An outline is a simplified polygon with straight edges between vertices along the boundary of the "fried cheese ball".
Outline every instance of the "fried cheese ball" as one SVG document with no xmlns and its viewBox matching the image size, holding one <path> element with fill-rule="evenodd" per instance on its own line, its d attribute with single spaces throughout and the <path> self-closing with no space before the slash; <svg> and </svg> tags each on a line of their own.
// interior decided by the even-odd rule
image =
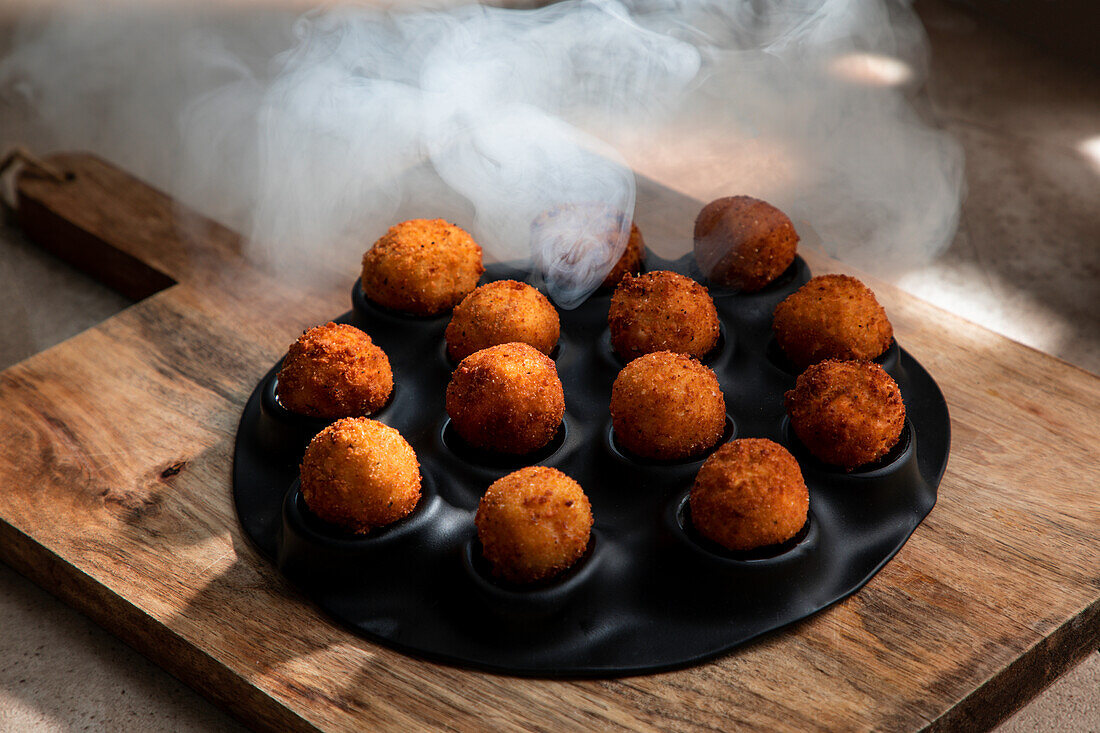
<svg viewBox="0 0 1100 733">
<path fill-rule="evenodd" d="M 635 455 L 650 459 L 677 460 L 697 456 L 716 444 L 724 433 L 726 415 L 724 398 L 714 372 L 691 357 L 667 351 L 659 351 L 636 358 L 622 369 L 613 384 L 610 408 L 615 436 L 620 445 Z"/>
<path fill-rule="evenodd" d="M 617 286 L 625 274 L 636 274 L 640 272 L 644 261 L 644 251 L 645 245 L 641 233 L 636 224 L 632 223 L 628 242 L 624 251 L 602 283 L 600 287 L 611 288 Z"/>
<path fill-rule="evenodd" d="M 850 470 L 881 458 L 898 442 L 905 422 L 905 408 L 899 387 L 881 366 L 872 362 L 827 360 L 809 367 L 797 378 L 795 388 L 785 394 L 786 407 L 794 433 L 811 453 L 824 462 Z"/>
<path fill-rule="evenodd" d="M 791 539 L 801 530 L 807 520 L 809 501 L 808 491 L 797 460 L 782 446 L 768 439 L 736 439 L 722 446 L 704 462 L 697 475 L 690 493 L 691 522 L 701 535 L 730 550 L 744 551 L 781 543 Z"/>
<path fill-rule="evenodd" d="M 318 518 L 354 533 L 365 534 L 372 529 L 393 523 L 409 514 L 419 502 L 421 481 L 418 461 L 413 449 L 397 430 L 374 420 L 359 417 L 339 419 L 317 434 L 306 449 L 301 465 L 301 492 L 307 506 Z"/>
<path fill-rule="evenodd" d="M 534 466 L 524 468 L 503 477 L 491 484 L 480 501 L 475 520 L 478 536 L 485 557 L 491 565 L 493 574 L 513 583 L 529 583 L 557 575 L 572 566 L 585 552 L 589 542 L 593 519 L 590 503 L 577 481 L 554 468 Z"/>
<path fill-rule="evenodd" d="M 294 412 L 315 417 L 333 418 L 371 414 L 385 405 L 393 390 L 393 376 L 388 357 L 364 332 L 350 325 L 329 322 L 306 331 L 290 348 L 278 375 L 277 391 L 280 404 Z"/>
<path fill-rule="evenodd" d="M 690 278 L 670 271 L 654 271 L 635 277 L 628 274 L 623 277 L 612 296 L 608 319 L 612 346 L 617 354 L 628 361 L 648 353 L 665 350 L 701 357 L 713 349 L 719 338 L 719 319 L 712 299 L 704 287 Z"/>
<path fill-rule="evenodd" d="M 608 244 L 622 232 L 625 215 L 607 204 L 594 202 L 567 204 L 557 206 L 539 215 L 532 224 L 532 241 L 536 263 L 544 272 L 554 268 L 554 260 L 575 265 L 591 253 L 592 241 L 583 241 L 577 234 L 582 231 L 589 233 L 597 240 Z M 644 241 L 638 227 L 631 221 L 628 240 L 623 252 L 603 280 L 599 287 L 613 288 L 625 273 L 640 273 L 644 257 Z"/>
<path fill-rule="evenodd" d="M 446 391 L 446 410 L 457 433 L 467 442 L 477 448 L 512 454 L 525 454 L 543 447 L 551 440 L 561 423 L 564 412 L 564 391 L 553 360 L 525 343 L 508 343 L 480 350 L 463 359 L 454 372 Z"/>
<path fill-rule="evenodd" d="M 814 277 L 804 286 L 776 306 L 773 316 L 773 329 L 776 340 L 793 364 L 800 369 L 825 359 L 856 360 L 871 360 L 882 354 L 890 345 L 893 338 L 892 324 L 871 290 L 856 278 L 845 275 L 830 274 Z"/>
<path fill-rule="evenodd" d="M 706 205 L 696 219 L 694 231 L 694 253 L 699 266 L 712 282 L 747 292 L 758 291 L 773 281 L 791 265 L 795 257 L 799 237 L 787 215 L 767 202 L 747 196 L 735 196 L 717 199 Z"/>
<path fill-rule="evenodd" d="M 474 289 L 484 269 L 482 262 L 482 250 L 464 230 L 443 220 L 415 219 L 396 224 L 366 252 L 362 261 L 361 286 L 366 297 L 381 306 L 420 316 L 434 315 L 452 308 Z"/>
<path fill-rule="evenodd" d="M 532 286 L 512 280 L 502 280 L 488 283 L 477 288 L 458 305 L 445 332 L 448 354 L 453 360 L 458 361 L 479 350 L 504 343 L 521 342 L 532 346 L 548 356 L 556 345 L 560 334 L 560 326 L 558 312 L 545 296 Z"/>
</svg>

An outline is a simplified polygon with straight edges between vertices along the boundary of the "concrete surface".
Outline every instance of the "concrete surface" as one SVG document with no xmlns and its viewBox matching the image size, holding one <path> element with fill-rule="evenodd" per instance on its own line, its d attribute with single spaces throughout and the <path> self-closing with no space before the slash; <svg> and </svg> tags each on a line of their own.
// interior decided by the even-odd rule
<svg viewBox="0 0 1100 733">
<path fill-rule="evenodd" d="M 897 284 L 911 292 L 989 328 L 1100 374 L 1100 72 L 1062 59 L 989 23 L 979 22 L 949 3 L 924 1 L 916 4 L 931 40 L 931 64 L 926 93 L 932 119 L 957 137 L 965 149 L 968 192 L 955 242 L 932 267 L 904 276 Z"/>
<path fill-rule="evenodd" d="M 956 242 L 939 261 L 898 281 L 903 288 L 992 329 L 1097 373 L 1100 367 L 1100 74 L 1070 63 L 941 2 L 920 2 L 917 6 L 928 28 L 932 46 L 931 76 L 927 87 L 930 116 L 959 137 L 966 150 L 969 193 Z M 149 731 L 236 731 L 240 726 L 166 673 L 4 566 L 0 568 L 0 731 L 138 730 Z M 129 303 L 31 246 L 11 227 L 1 227 L 0 242 L 0 369 L 102 321 Z M 996 730 L 1002 733 L 1045 731 L 1100 732 L 1100 653 L 1094 653 Z"/>
<path fill-rule="evenodd" d="M 235 732 L 245 729 L 170 675 L 72 609 L 0 563 L 0 733 L 20 731 L 131 731 L 197 733 Z M 35 247 L 16 230 L 3 225 L 0 236 L 0 369 L 45 349 L 110 317 L 132 303 Z"/>
<path fill-rule="evenodd" d="M 0 636 L 0 731 L 131 731 L 197 733 L 233 732 L 246 730 L 174 678 L 76 612 L 6 567 L 0 564 L 0 615 L 5 621 Z"/>
</svg>

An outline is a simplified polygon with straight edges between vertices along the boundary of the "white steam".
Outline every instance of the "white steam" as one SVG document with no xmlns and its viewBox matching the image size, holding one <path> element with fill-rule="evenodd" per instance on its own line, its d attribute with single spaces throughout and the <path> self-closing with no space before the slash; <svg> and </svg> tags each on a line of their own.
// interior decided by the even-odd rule
<svg viewBox="0 0 1100 733">
<path fill-rule="evenodd" d="M 550 208 L 599 201 L 626 213 L 634 210 L 634 176 L 613 149 L 563 120 L 570 107 L 613 104 L 624 85 L 668 97 L 689 82 L 698 71 L 698 55 L 690 45 L 634 27 L 617 6 L 569 3 L 527 13 L 471 6 L 444 13 L 428 12 L 398 16 L 356 10 L 306 16 L 296 27 L 296 47 L 276 60 L 277 74 L 259 99 L 256 127 L 221 126 L 243 145 L 258 139 L 259 171 L 252 239 L 282 249 L 287 243 L 320 242 L 390 220 L 403 203 L 435 217 L 428 202 L 438 200 L 440 186 L 424 180 L 436 175 L 456 200 L 469 206 L 473 235 L 494 258 L 522 262 L 531 259 L 531 223 Z M 626 228 L 613 237 L 591 235 L 599 222 L 594 221 L 575 232 L 593 245 L 563 268 L 564 252 L 549 252 L 547 240 L 536 242 L 546 287 L 559 304 L 571 308 L 596 288 L 625 245 Z M 191 116 L 241 115 L 238 108 L 219 97 L 201 100 L 188 110 Z M 249 78 L 235 97 L 251 106 L 253 84 Z M 645 103 L 632 102 L 629 111 L 644 113 Z M 194 148 L 210 140 L 204 132 Z"/>
<path fill-rule="evenodd" d="M 444 217 L 467 227 L 492 259 L 526 262 L 560 305 L 572 308 L 597 287 L 625 245 L 635 198 L 634 169 L 672 157 L 682 170 L 707 169 L 722 159 L 729 193 L 765 197 L 799 221 L 810 222 L 828 248 L 861 264 L 907 266 L 923 263 L 950 242 L 958 212 L 961 174 L 958 148 L 949 138 L 921 123 L 906 98 L 924 74 L 923 34 L 909 8 L 886 0 L 789 0 L 785 2 L 649 0 L 636 2 L 565 2 L 533 11 L 474 6 L 398 12 L 349 8 L 305 13 L 123 10 L 84 12 L 73 9 L 25 22 L 0 70 L 0 100 L 5 118 L 22 121 L 0 141 L 92 150 L 126 167 L 249 236 L 251 256 L 287 273 L 323 263 L 347 277 L 361 252 L 399 216 Z M 555 226 L 531 228 L 553 211 Z"/>
</svg>

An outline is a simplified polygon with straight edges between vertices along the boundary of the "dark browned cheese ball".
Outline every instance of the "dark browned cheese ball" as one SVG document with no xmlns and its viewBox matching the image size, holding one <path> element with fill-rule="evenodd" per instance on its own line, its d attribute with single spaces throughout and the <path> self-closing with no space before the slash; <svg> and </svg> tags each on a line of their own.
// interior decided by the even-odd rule
<svg viewBox="0 0 1100 733">
<path fill-rule="evenodd" d="M 365 333 L 351 325 L 330 323 L 307 330 L 290 348 L 278 375 L 277 392 L 280 403 L 289 410 L 304 415 L 329 418 L 369 415 L 384 406 L 392 393 L 393 377 L 388 357 Z"/>
<path fill-rule="evenodd" d="M 580 249 L 590 246 L 577 237 L 577 228 L 582 228 L 598 240 L 604 241 L 608 245 L 620 235 L 626 214 L 603 203 L 559 205 L 539 215 L 532 224 L 532 233 L 536 241 L 547 236 L 556 243 L 554 248 L 563 261 L 575 263 Z M 631 221 L 628 240 L 624 250 L 601 283 L 601 287 L 614 287 L 625 273 L 637 273 L 641 271 L 644 258 L 644 241 L 638 227 Z M 536 262 L 545 268 L 549 263 L 538 261 L 546 255 L 537 247 L 535 253 Z"/>
<path fill-rule="evenodd" d="M 368 299 L 382 306 L 416 315 L 429 316 L 451 309 L 475 288 L 483 271 L 482 250 L 464 230 L 443 220 L 414 219 L 392 226 L 362 258 L 361 288 Z"/>
<path fill-rule="evenodd" d="M 636 225 L 632 223 L 628 242 L 626 248 L 621 256 L 600 285 L 606 288 L 615 287 L 626 274 L 636 274 L 641 271 L 644 260 L 644 251 L 645 245 L 640 231 Z"/>
<path fill-rule="evenodd" d="M 527 344 L 510 343 L 483 349 L 465 358 L 457 367 L 446 390 L 446 409 L 454 428 L 465 441 L 478 448 L 512 454 L 525 454 L 545 446 L 557 431 L 564 413 L 564 392 L 553 360 Z"/>
<path fill-rule="evenodd" d="M 654 271 L 635 277 L 628 274 L 623 277 L 612 296 L 608 320 L 612 347 L 623 359 L 630 360 L 645 354 L 664 350 L 702 357 L 716 346 L 719 335 L 719 319 L 712 299 L 706 289 L 694 280 L 670 271 Z"/>
<path fill-rule="evenodd" d="M 641 457 L 665 460 L 677 460 L 698 456 L 717 443 L 725 429 L 725 402 L 715 373 L 691 357 L 666 351 L 644 355 L 634 360 L 621 370 L 613 385 L 610 408 L 616 439 L 623 448 Z"/>
<path fill-rule="evenodd" d="M 421 481 L 418 461 L 414 451 L 397 430 L 369 418 L 344 418 L 333 423 L 315 436 L 306 450 L 301 465 L 301 492 L 306 505 L 319 518 L 353 533 L 365 533 L 374 528 L 390 524 L 409 514 L 419 502 Z"/>
<path fill-rule="evenodd" d="M 502 280 L 488 283 L 477 288 L 456 307 L 445 333 L 449 357 L 458 362 L 478 350 L 505 343 L 521 342 L 532 346 L 548 356 L 556 345 L 560 334 L 559 316 L 555 308 L 543 294 L 530 285 L 512 280 Z"/>
<path fill-rule="evenodd" d="M 850 470 L 874 461 L 887 454 L 898 441 L 904 426 L 905 408 L 899 387 L 881 366 L 872 362 L 827 360 L 808 367 L 797 379 L 795 388 L 785 393 L 786 406 L 795 434 L 811 453 L 824 462 Z"/>
<path fill-rule="evenodd" d="M 721 446 L 700 468 L 690 494 L 691 522 L 701 535 L 731 550 L 744 551 L 786 542 L 797 535 L 807 521 L 809 494 L 797 461 L 783 446 L 766 439 L 738 439 Z"/>
<path fill-rule="evenodd" d="M 767 202 L 747 196 L 734 196 L 717 199 L 706 205 L 696 219 L 694 231 L 694 249 L 697 262 L 711 282 L 749 292 L 760 290 L 781 275 L 794 261 L 799 237 L 787 215 Z"/>
<path fill-rule="evenodd" d="M 892 324 L 872 291 L 856 278 L 845 275 L 831 274 L 816 277 L 776 306 L 773 317 L 773 329 L 776 340 L 793 364 L 800 369 L 825 359 L 856 360 L 871 360 L 882 354 L 889 346 L 893 338 Z"/>
<path fill-rule="evenodd" d="M 572 566 L 586 552 L 593 522 L 590 502 L 577 482 L 557 469 L 537 466 L 524 468 L 503 477 L 492 483 L 480 501 L 475 520 L 479 540 L 494 574 L 514 583 L 528 583 L 555 576 Z"/>
</svg>

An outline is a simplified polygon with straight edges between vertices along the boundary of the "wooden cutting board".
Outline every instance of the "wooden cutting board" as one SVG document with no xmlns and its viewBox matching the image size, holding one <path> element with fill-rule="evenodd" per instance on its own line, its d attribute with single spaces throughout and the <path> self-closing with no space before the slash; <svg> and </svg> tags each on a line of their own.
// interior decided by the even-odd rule
<svg viewBox="0 0 1100 733">
<path fill-rule="evenodd" d="M 0 558 L 86 614 L 250 725 L 272 729 L 608 729 L 911 730 L 987 727 L 1005 717 L 1100 642 L 1100 379 L 951 315 L 884 284 L 870 281 L 893 321 L 899 342 L 938 379 L 952 413 L 953 448 L 936 507 L 893 561 L 853 598 L 714 662 L 682 671 L 612 680 L 553 681 L 513 678 L 422 662 L 354 636 L 317 613 L 243 538 L 231 504 L 230 473 L 234 435 L 243 404 L 259 379 L 303 329 L 346 311 L 360 251 L 336 251 L 334 262 L 277 276 L 249 261 L 236 234 L 210 222 L 194 219 L 185 238 L 175 225 L 182 212 L 167 197 L 93 156 L 65 153 L 50 160 L 72 176 L 62 184 L 25 171 L 17 181 L 19 219 L 31 238 L 141 301 L 100 325 L 4 371 L 0 382 Z M 700 203 L 644 181 L 639 190 L 638 222 L 649 244 L 660 252 L 684 251 Z M 815 274 L 845 269 L 814 252 L 802 251 Z"/>
</svg>

